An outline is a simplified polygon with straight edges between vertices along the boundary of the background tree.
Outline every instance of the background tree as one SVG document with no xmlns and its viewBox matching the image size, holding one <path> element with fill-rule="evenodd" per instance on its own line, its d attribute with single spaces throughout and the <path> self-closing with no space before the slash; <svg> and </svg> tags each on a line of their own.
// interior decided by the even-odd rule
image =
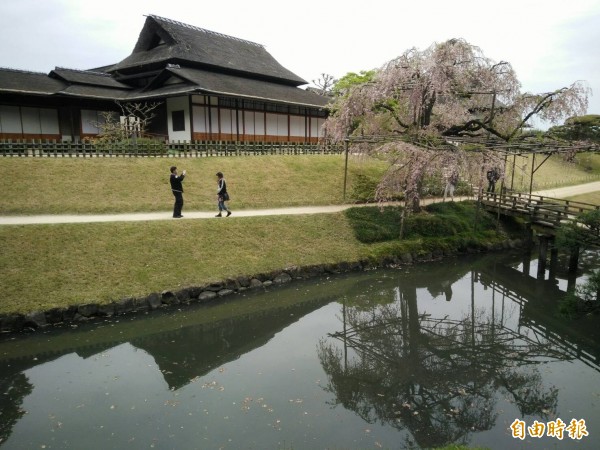
<svg viewBox="0 0 600 450">
<path fill-rule="evenodd" d="M 548 129 L 548 135 L 571 141 L 588 141 L 596 143 L 600 143 L 600 115 L 585 115 L 583 116 L 571 117 L 566 120 L 563 125 L 554 126 Z"/>
<path fill-rule="evenodd" d="M 495 62 L 486 57 L 481 50 L 462 39 L 452 39 L 442 43 L 436 43 L 423 51 L 412 48 L 361 80 L 332 90 L 337 94 L 331 108 L 331 114 L 325 125 L 326 136 L 337 142 L 351 137 L 351 143 L 360 139 L 361 143 L 354 146 L 353 151 L 382 154 L 389 156 L 390 170 L 384 178 L 380 191 L 382 195 L 392 186 L 404 192 L 406 200 L 418 211 L 420 193 L 424 177 L 435 173 L 450 172 L 448 165 L 456 165 L 463 174 L 467 168 L 463 164 L 466 160 L 464 146 L 450 143 L 452 137 L 466 137 L 484 138 L 490 136 L 507 142 L 525 138 L 523 132 L 534 117 L 554 123 L 585 111 L 589 89 L 580 81 L 568 87 L 541 94 L 521 93 L 521 85 L 509 62 Z M 503 164 L 496 153 L 487 151 L 484 146 L 470 149 L 471 159 L 477 160 L 477 164 L 470 164 L 476 171 L 470 174 L 481 182 L 486 169 Z M 378 137 L 376 144 L 364 145 L 365 141 Z M 386 136 L 388 143 L 380 144 L 381 136 Z M 344 81 L 353 77 L 343 77 Z"/>
<path fill-rule="evenodd" d="M 121 141 L 126 139 L 127 137 L 126 131 L 119 120 L 119 114 L 113 111 L 102 111 L 100 114 L 100 120 L 91 124 L 99 130 L 98 141 Z"/>
<path fill-rule="evenodd" d="M 317 88 L 315 91 L 321 95 L 325 96 L 330 94 L 334 85 L 335 85 L 337 81 L 331 74 L 322 73 L 320 78 L 316 80 L 312 80 L 312 82 Z"/>
<path fill-rule="evenodd" d="M 118 140 L 119 141 L 131 138 L 135 144 L 137 139 L 144 136 L 147 128 L 151 122 L 156 116 L 156 110 L 163 102 L 123 102 L 115 101 L 122 113 L 120 114 L 114 111 L 104 111 L 100 113 L 101 121 L 92 124 L 100 130 L 101 139 L 112 141 Z"/>
<path fill-rule="evenodd" d="M 130 119 L 126 123 L 130 136 L 135 139 L 144 135 L 149 124 L 156 116 L 156 110 L 163 102 L 129 102 L 123 103 L 116 101 L 117 105 L 121 108 L 122 116 Z"/>
<path fill-rule="evenodd" d="M 376 71 L 374 69 L 369 71 L 360 71 L 358 74 L 354 72 L 350 72 L 335 82 L 332 91 L 336 96 L 345 95 L 349 91 L 351 87 L 363 84 L 371 81 L 375 75 Z"/>
</svg>

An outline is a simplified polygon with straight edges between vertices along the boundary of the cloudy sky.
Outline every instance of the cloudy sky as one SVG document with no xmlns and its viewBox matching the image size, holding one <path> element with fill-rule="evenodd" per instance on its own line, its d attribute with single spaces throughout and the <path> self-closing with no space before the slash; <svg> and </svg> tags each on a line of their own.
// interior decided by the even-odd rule
<svg viewBox="0 0 600 450">
<path fill-rule="evenodd" d="M 505 0 L 498 2 L 463 0 L 432 0 L 425 2 L 402 0 L 332 0 L 320 2 L 287 2 L 280 0 L 232 0 L 210 1 L 172 0 L 110 0 L 90 1 L 68 0 L 1 0 L 0 5 L 0 67 L 47 72 L 57 66 L 78 69 L 88 69 L 118 62 L 131 53 L 147 15 L 152 14 L 263 44 L 280 63 L 309 82 L 324 73 L 339 77 L 349 72 L 376 68 L 410 48 L 425 49 L 433 43 L 453 38 L 463 38 L 482 49 L 485 55 L 496 61 L 508 61 L 513 65 L 525 91 L 544 92 L 567 86 L 578 80 L 585 80 L 593 91 L 588 113 L 600 114 L 600 0 Z"/>
</svg>

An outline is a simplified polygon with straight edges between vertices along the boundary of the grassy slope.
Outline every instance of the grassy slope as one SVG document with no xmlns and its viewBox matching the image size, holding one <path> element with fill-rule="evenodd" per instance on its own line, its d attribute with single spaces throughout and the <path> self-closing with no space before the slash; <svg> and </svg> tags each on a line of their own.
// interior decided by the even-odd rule
<svg viewBox="0 0 600 450">
<path fill-rule="evenodd" d="M 561 156 L 553 156 L 543 163 L 536 172 L 534 178 L 533 189 L 536 190 L 583 183 L 598 180 L 600 180 L 600 155 L 590 154 L 579 154 L 574 163 L 568 163 L 563 160 Z M 507 163 L 506 185 L 510 187 L 512 181 L 516 190 L 528 191 L 529 187 L 532 161 L 531 155 L 528 157 L 517 157 L 515 162 L 514 179 L 512 175 L 512 169 L 513 159 L 510 157 Z M 537 168 L 543 161 L 544 155 L 536 157 L 535 164 Z"/>
<path fill-rule="evenodd" d="M 570 200 L 597 205 L 600 205 L 600 191 L 596 191 L 598 192 L 595 192 L 584 194 L 579 195 L 568 198 Z"/>
<path fill-rule="evenodd" d="M 69 224 L 65 225 L 0 227 L 0 244 L 3 250 L 0 259 L 3 282 L 0 312 L 15 311 L 29 311 L 89 302 L 101 302 L 204 283 L 244 274 L 253 274 L 290 266 L 357 260 L 366 254 L 366 247 L 357 242 L 347 221 L 342 214 L 323 214 L 311 216 L 284 216 L 230 219 L 226 220 L 168 221 L 133 223 Z"/>
<path fill-rule="evenodd" d="M 382 212 L 376 207 L 355 209 L 364 212 L 371 209 L 370 219 L 363 217 L 357 221 L 346 213 L 293 216 L 254 217 L 223 220 L 169 221 L 18 226 L 0 226 L 0 269 L 3 280 L 0 312 L 25 312 L 91 302 L 103 303 L 131 296 L 141 296 L 167 289 L 176 289 L 237 276 L 255 274 L 287 267 L 358 260 L 405 252 L 428 252 L 427 247 L 434 244 L 449 249 L 471 245 L 478 238 L 495 239 L 490 230 L 496 226 L 490 220 L 486 230 L 473 232 L 471 219 L 460 223 L 460 219 L 473 214 L 474 209 L 448 203 L 438 211 L 446 221 L 456 224 L 456 236 L 450 236 L 445 224 L 438 231 L 444 238 L 442 243 L 413 233 L 409 239 L 400 241 L 388 234 L 397 227 L 397 223 L 387 222 L 388 232 L 382 232 L 378 224 Z M 438 217 L 425 213 L 420 223 L 434 236 L 441 224 Z M 374 227 L 379 236 L 365 243 L 358 228 Z"/>
<path fill-rule="evenodd" d="M 104 301 L 196 284 L 242 274 L 252 274 L 293 265 L 317 264 L 379 256 L 389 252 L 412 251 L 427 243 L 417 236 L 409 242 L 390 241 L 367 244 L 357 240 L 351 221 L 344 213 L 312 216 L 237 218 L 226 221 L 173 221 L 0 227 L 0 266 L 2 294 L 0 312 L 28 311 L 91 301 Z M 168 167 L 172 164 L 189 170 L 186 183 L 186 209 L 214 209 L 214 173 L 220 169 L 225 173 L 233 199 L 232 208 L 252 208 L 337 203 L 342 202 L 343 155 L 327 156 L 292 156 L 185 159 L 56 159 L 0 158 L 0 172 L 3 194 L 0 198 L 0 214 L 71 213 L 89 213 L 170 210 L 173 201 L 168 185 Z M 371 176 L 382 172 L 384 165 L 373 161 L 362 161 L 351 158 L 348 188 L 359 173 Z"/>
<path fill-rule="evenodd" d="M 105 158 L 81 159 L 0 158 L 0 178 L 2 185 L 0 200 L 0 214 L 31 214 L 102 213 L 167 211 L 171 209 L 173 200 L 168 183 L 169 166 L 173 164 L 189 172 L 184 184 L 186 192 L 184 210 L 215 210 L 215 172 L 224 172 L 232 197 L 231 208 L 240 209 L 335 204 L 343 202 L 344 155 L 308 155 L 304 156 L 274 156 L 194 158 Z M 536 172 L 534 189 L 585 182 L 600 178 L 600 155 L 581 155 L 577 164 L 564 163 L 559 157 L 551 158 Z M 385 170 L 385 164 L 371 160 L 349 158 L 348 194 L 352 193 L 352 186 L 360 173 L 374 179 Z M 515 167 L 525 167 L 525 172 L 516 169 L 514 179 L 515 187 L 528 190 L 531 159 L 519 158 Z M 506 183 L 513 178 L 509 169 Z"/>
<path fill-rule="evenodd" d="M 0 214 L 46 214 L 138 212 L 167 211 L 172 208 L 173 198 L 169 185 L 169 167 L 176 164 L 180 171 L 187 169 L 188 175 L 184 182 L 185 210 L 215 210 L 216 172 L 223 171 L 232 197 L 231 208 L 238 209 L 337 204 L 343 202 L 344 159 L 342 155 L 308 155 L 303 156 L 275 156 L 195 158 L 188 159 L 172 158 L 43 159 L 33 158 L 0 158 L 0 177 L 3 194 L 0 198 Z M 348 186 L 350 186 L 357 172 L 382 172 L 384 165 L 371 161 L 366 163 L 350 158 Z"/>
</svg>

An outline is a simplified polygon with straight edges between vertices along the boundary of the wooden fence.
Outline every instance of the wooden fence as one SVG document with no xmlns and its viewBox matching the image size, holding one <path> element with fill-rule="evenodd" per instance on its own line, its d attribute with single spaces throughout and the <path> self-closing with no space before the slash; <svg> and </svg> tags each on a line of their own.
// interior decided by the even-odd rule
<svg viewBox="0 0 600 450">
<path fill-rule="evenodd" d="M 344 152 L 343 145 L 297 143 L 230 142 L 226 141 L 149 141 L 145 140 L 138 143 L 126 142 L 64 142 L 44 140 L 0 140 L 0 157 L 196 157 L 229 156 L 280 155 L 337 154 Z"/>
</svg>

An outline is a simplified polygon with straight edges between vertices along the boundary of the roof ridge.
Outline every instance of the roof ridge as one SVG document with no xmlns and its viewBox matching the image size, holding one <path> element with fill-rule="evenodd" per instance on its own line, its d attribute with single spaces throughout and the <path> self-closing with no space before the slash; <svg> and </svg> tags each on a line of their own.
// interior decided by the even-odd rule
<svg viewBox="0 0 600 450">
<path fill-rule="evenodd" d="M 47 73 L 45 72 L 41 72 L 28 70 L 11 68 L 7 67 L 0 67 L 0 70 L 14 72 L 22 73 L 35 74 L 47 75 Z"/>
<path fill-rule="evenodd" d="M 156 15 L 151 14 L 146 17 L 150 17 L 154 19 L 186 28 L 225 38 L 244 43 L 263 48 L 265 47 L 261 44 L 257 43 L 232 36 L 217 32 L 209 30 L 199 27 Z"/>
<path fill-rule="evenodd" d="M 56 66 L 54 70 L 65 70 L 74 72 L 87 74 L 98 75 L 107 77 L 112 78 L 112 77 L 109 73 L 96 71 L 92 70 L 76 69 L 58 66 Z"/>
</svg>

